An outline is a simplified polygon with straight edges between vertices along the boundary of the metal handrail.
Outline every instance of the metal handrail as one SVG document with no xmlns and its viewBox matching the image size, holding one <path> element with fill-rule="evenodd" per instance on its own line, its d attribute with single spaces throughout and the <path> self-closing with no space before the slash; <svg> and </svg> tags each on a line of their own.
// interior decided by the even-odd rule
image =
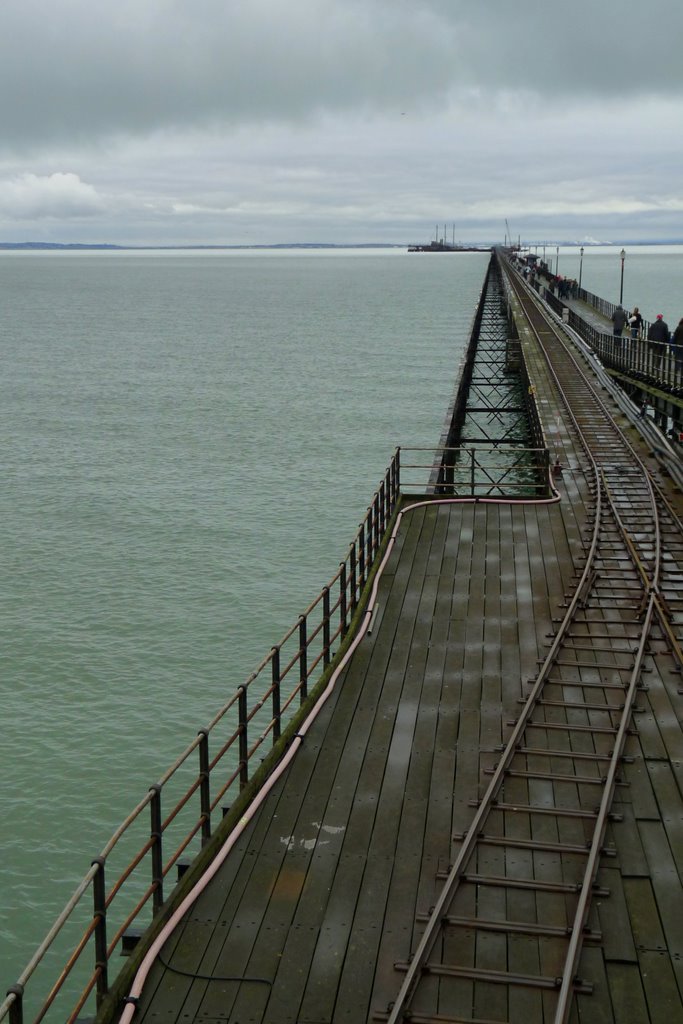
<svg viewBox="0 0 683 1024">
<path fill-rule="evenodd" d="M 551 494 L 550 471 L 550 454 L 547 447 L 523 447 L 513 441 L 471 446 L 406 447 L 401 448 L 402 458 L 401 492 L 407 494 L 420 489 L 424 472 L 438 467 L 438 475 L 434 478 L 433 491 L 437 496 L 451 495 L 459 497 L 478 498 L 494 495 L 511 499 L 532 497 L 541 498 L 547 497 Z M 430 452 L 431 461 L 422 460 L 419 453 Z M 416 481 L 412 482 L 410 473 L 415 470 L 419 471 Z M 406 461 L 407 457 L 419 461 Z"/>
<path fill-rule="evenodd" d="M 251 780 L 250 764 L 269 738 L 273 749 L 280 739 L 282 725 L 294 716 L 297 698 L 301 707 L 307 699 L 310 680 L 317 684 L 331 664 L 334 643 L 344 640 L 400 497 L 400 449 L 396 450 L 337 572 L 278 643 L 165 772 L 118 827 L 93 863 L 15 984 L 11 986 L 0 1008 L 0 1022 L 9 1017 L 10 1024 L 23 1024 L 25 987 L 87 894 L 92 892 L 93 914 L 75 948 L 34 1018 L 36 1024 L 45 1016 L 71 976 L 83 952 L 94 944 L 94 968 L 68 1020 L 73 1021 L 96 987 L 98 1007 L 109 992 L 108 963 L 120 938 L 152 900 L 154 916 L 162 909 L 164 879 L 200 832 L 203 847 L 212 836 L 211 813 L 235 785 L 241 793 Z M 107 892 L 104 873 L 110 856 L 148 807 L 152 824 L 147 837 Z M 107 917 L 114 902 L 150 856 L 152 873 L 132 910 L 125 914 L 113 940 L 107 939 Z M 200 807 L 172 855 L 164 862 L 162 858 L 164 836 L 199 791 Z M 199 770 L 192 770 L 190 783 L 163 818 L 161 810 L 163 792 L 199 749 Z M 233 727 L 212 760 L 209 756 L 209 738 L 232 710 Z M 269 666 L 272 673 L 264 693 L 255 693 L 255 684 Z M 227 778 L 218 779 L 218 796 L 211 797 L 210 783 L 227 764 Z M 280 661 L 281 651 L 292 641 L 296 646 L 284 665 Z M 259 715 L 268 704 L 266 721 L 259 724 Z M 283 693 L 283 681 L 292 678 L 291 689 Z M 297 664 L 300 670 L 293 679 L 290 675 Z M 252 724 L 259 732 L 249 739 Z M 317 615 L 319 621 L 309 624 L 309 620 Z"/>
<path fill-rule="evenodd" d="M 680 393 L 683 389 L 683 346 L 667 342 L 656 342 L 646 339 L 650 323 L 644 319 L 639 338 L 632 338 L 629 328 L 625 328 L 623 335 L 617 338 L 609 331 L 602 331 L 584 319 L 581 314 L 564 303 L 551 292 L 546 291 L 544 301 L 557 313 L 566 317 L 566 321 L 592 349 L 605 366 L 625 373 L 658 386 L 665 390 Z M 608 318 L 616 307 L 605 300 L 590 303 Z M 586 301 L 598 298 L 585 292 L 581 289 L 578 296 Z"/>
</svg>

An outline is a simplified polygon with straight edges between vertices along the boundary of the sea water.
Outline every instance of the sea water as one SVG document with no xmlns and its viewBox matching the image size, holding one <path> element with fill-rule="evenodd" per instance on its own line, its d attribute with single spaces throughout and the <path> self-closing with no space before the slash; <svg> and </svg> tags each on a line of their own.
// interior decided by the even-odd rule
<svg viewBox="0 0 683 1024">
<path fill-rule="evenodd" d="M 487 254 L 409 254 L 401 250 L 272 251 L 1 253 L 3 399 L 0 408 L 3 475 L 0 501 L 2 628 L 0 787 L 0 985 L 13 982 L 114 828 L 336 572 L 396 445 L 433 445 L 438 441 L 488 262 Z M 647 319 L 662 311 L 673 326 L 682 314 L 683 247 L 643 247 L 625 256 L 624 304 L 638 304 Z M 621 268 L 618 248 L 586 248 L 582 264 L 583 287 L 617 302 Z M 559 273 L 579 277 L 579 249 L 559 249 Z M 70 951 L 56 944 L 55 959 L 62 962 Z"/>
<path fill-rule="evenodd" d="M 3 473 L 0 510 L 3 560 L 0 786 L 0 955 L 2 992 L 14 981 L 96 855 L 125 816 L 335 574 L 397 445 L 435 445 L 439 437 L 489 259 L 488 254 L 426 255 L 397 251 L 338 251 L 1 253 L 3 400 L 0 406 Z"/>
</svg>

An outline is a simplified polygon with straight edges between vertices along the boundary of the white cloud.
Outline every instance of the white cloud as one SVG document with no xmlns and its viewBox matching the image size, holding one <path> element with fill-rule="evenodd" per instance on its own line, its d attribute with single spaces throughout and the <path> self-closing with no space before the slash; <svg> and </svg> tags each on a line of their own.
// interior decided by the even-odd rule
<svg viewBox="0 0 683 1024">
<path fill-rule="evenodd" d="M 0 216 L 14 220 L 64 219 L 90 217 L 100 213 L 105 209 L 105 204 L 93 186 L 83 182 L 76 173 L 60 172 L 42 176 L 29 172 L 10 180 L 0 180 Z"/>
</svg>

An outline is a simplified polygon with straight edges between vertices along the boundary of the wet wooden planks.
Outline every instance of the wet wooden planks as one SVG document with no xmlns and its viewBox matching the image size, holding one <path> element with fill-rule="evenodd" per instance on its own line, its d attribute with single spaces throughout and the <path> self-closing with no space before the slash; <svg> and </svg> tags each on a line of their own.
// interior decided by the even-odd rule
<svg viewBox="0 0 683 1024">
<path fill-rule="evenodd" d="M 492 762 L 525 677 L 532 673 L 562 586 L 562 572 L 552 596 L 547 593 L 545 559 L 569 576 L 572 565 L 555 510 L 489 505 L 455 504 L 406 512 L 397 548 L 380 588 L 378 618 L 372 635 L 364 639 L 343 679 L 292 765 L 163 954 L 170 969 L 158 966 L 144 993 L 138 1020 L 360 1021 L 392 1000 L 401 979 L 394 962 L 407 959 L 422 926 L 415 919 L 430 908 L 454 848 L 451 836 L 470 822 L 482 784 L 481 767 Z"/>
</svg>

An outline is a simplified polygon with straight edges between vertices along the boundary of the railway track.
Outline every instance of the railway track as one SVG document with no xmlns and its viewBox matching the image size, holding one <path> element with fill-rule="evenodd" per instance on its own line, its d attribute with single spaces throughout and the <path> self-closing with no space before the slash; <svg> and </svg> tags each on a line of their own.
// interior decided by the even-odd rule
<svg viewBox="0 0 683 1024">
<path fill-rule="evenodd" d="M 599 864 L 616 853 L 608 838 L 615 790 L 621 785 L 627 737 L 635 731 L 646 660 L 654 651 L 682 666 L 683 621 L 679 596 L 683 579 L 683 525 L 657 482 L 615 420 L 568 339 L 519 280 L 511 273 L 509 279 L 543 354 L 591 483 L 591 502 L 584 557 L 545 656 L 500 755 L 466 833 L 455 836 L 452 864 L 439 880 L 440 890 L 434 906 L 415 923 L 415 947 L 409 962 L 395 966 L 403 975 L 395 1001 L 373 1019 L 416 1024 L 453 1024 L 457 1022 L 529 1024 L 578 1020 L 573 997 L 592 992 L 591 978 L 578 976 L 583 944 L 601 942 L 600 932 L 590 926 L 592 899 L 610 895 L 598 885 Z"/>
</svg>

